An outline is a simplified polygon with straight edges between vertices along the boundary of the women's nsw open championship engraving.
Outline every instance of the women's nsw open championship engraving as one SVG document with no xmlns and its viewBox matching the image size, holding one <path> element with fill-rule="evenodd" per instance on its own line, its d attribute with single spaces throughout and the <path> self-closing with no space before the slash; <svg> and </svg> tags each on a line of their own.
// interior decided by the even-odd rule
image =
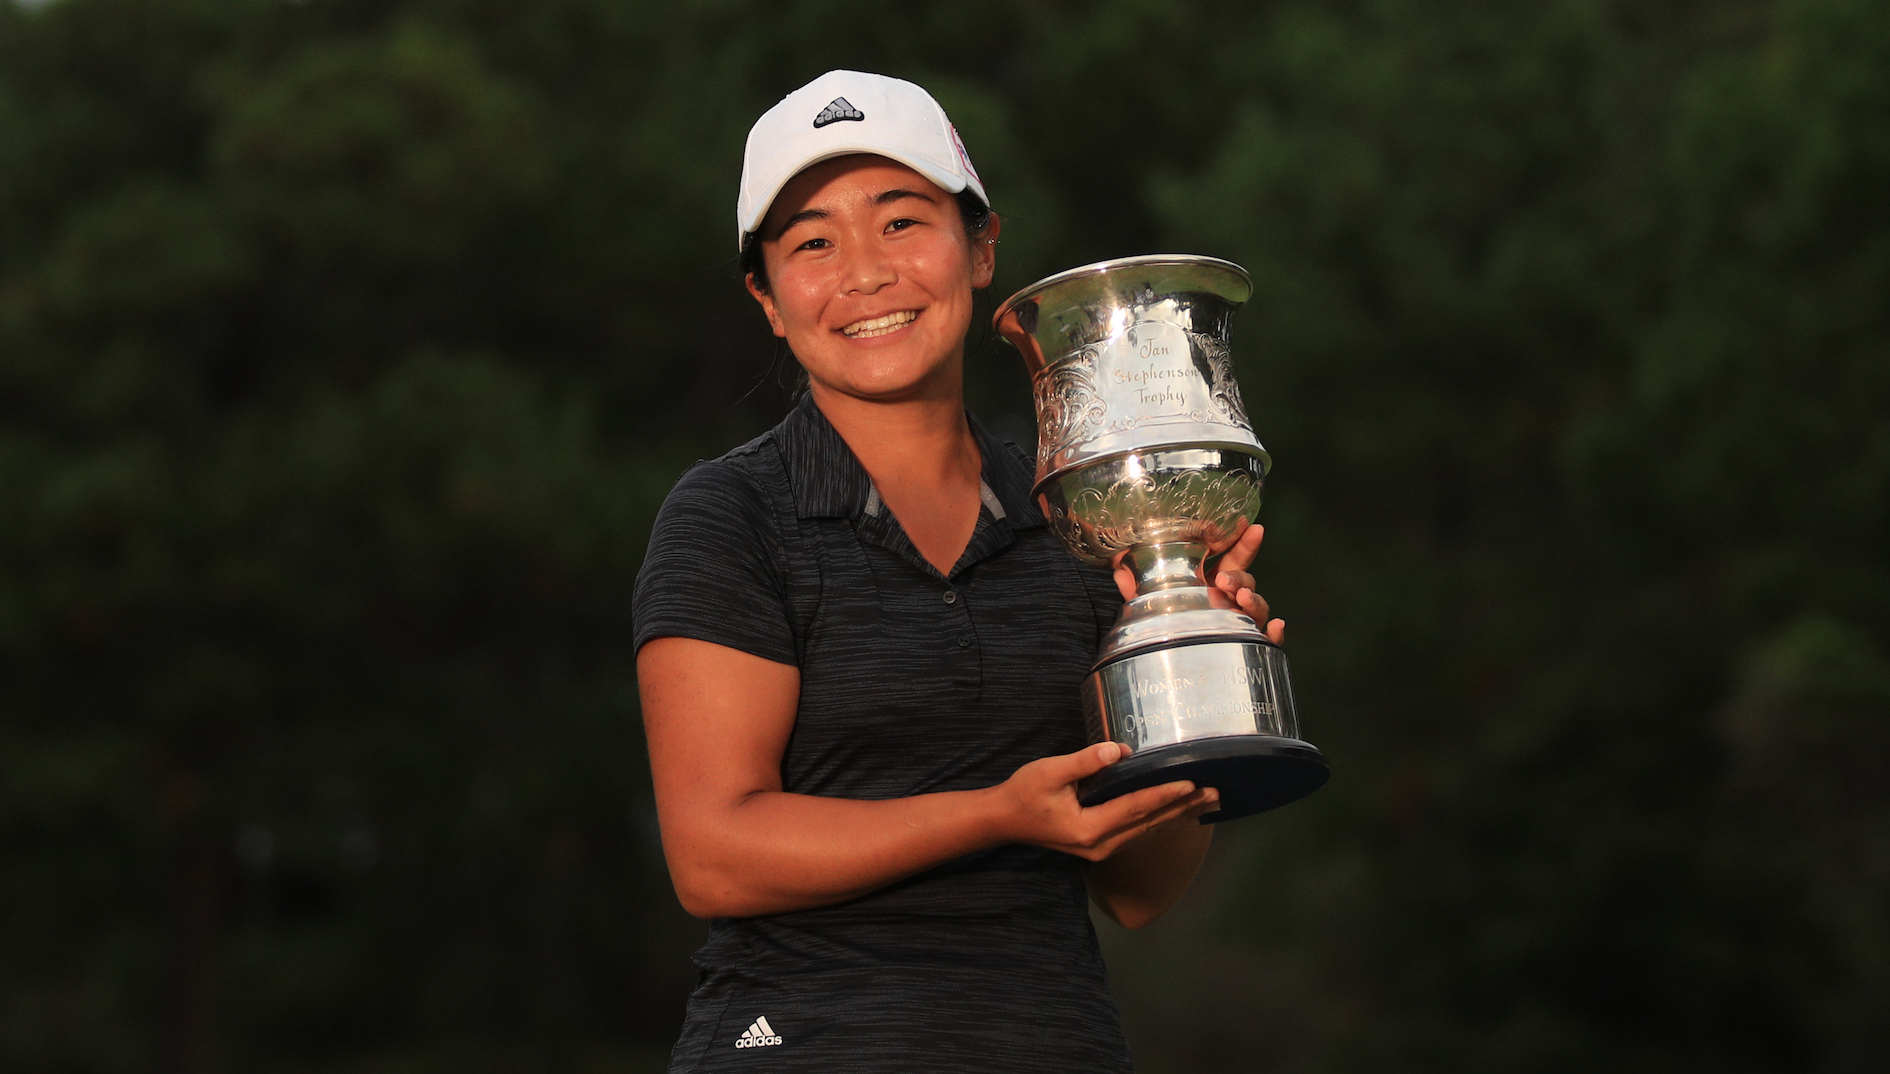
<svg viewBox="0 0 1890 1074">
<path fill-rule="evenodd" d="M 1248 815 L 1301 799 L 1326 783 L 1330 768 L 1320 751 L 1300 738 L 1285 655 L 1245 614 L 1213 604 L 1201 570 L 1207 558 L 1226 550 L 1257 514 L 1270 459 L 1254 435 L 1233 377 L 1229 344 L 1233 314 L 1252 292 L 1248 273 L 1227 261 L 1189 255 L 1149 255 L 1094 264 L 1049 277 L 1012 296 L 996 312 L 997 329 L 1022 353 L 1033 380 L 1039 427 L 1038 468 L 1033 491 L 1053 531 L 1078 558 L 1098 565 L 1127 564 L 1136 579 L 1136 595 L 1126 603 L 1083 687 L 1091 739 L 1121 742 L 1134 753 L 1078 787 L 1086 806 L 1138 789 L 1183 778 L 1220 790 L 1220 810 L 1203 818 L 1212 822 Z"/>
</svg>

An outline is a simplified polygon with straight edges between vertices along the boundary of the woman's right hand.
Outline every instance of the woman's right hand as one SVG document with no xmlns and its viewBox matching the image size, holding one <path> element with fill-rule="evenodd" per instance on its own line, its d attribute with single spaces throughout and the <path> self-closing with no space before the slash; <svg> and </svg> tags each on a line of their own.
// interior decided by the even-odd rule
<svg viewBox="0 0 1890 1074">
<path fill-rule="evenodd" d="M 1179 781 L 1131 792 L 1093 807 L 1083 807 L 1077 799 L 1076 783 L 1129 755 L 1128 748 L 1106 741 L 1069 754 L 1048 757 L 1026 764 L 994 790 L 1005 800 L 1004 814 L 1009 825 L 1004 840 L 1026 843 L 1067 853 L 1091 862 L 1104 861 L 1126 844 L 1160 827 L 1191 822 L 1218 807 L 1219 793 L 1211 788 L 1198 788 L 1190 781 Z"/>
</svg>

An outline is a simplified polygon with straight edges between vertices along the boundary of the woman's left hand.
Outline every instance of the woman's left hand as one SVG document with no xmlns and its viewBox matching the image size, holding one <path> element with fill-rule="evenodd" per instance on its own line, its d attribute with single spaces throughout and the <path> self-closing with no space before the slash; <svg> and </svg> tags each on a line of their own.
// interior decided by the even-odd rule
<svg viewBox="0 0 1890 1074">
<path fill-rule="evenodd" d="M 1269 618 L 1269 603 L 1254 590 L 1255 580 L 1247 568 L 1251 565 L 1264 538 L 1264 526 L 1253 524 L 1247 527 L 1214 565 L 1213 576 L 1209 581 L 1217 605 L 1233 607 L 1250 616 L 1276 645 L 1284 645 L 1285 622 L 1281 619 Z M 1133 576 L 1126 566 L 1117 566 L 1114 579 L 1126 600 L 1135 596 Z"/>
</svg>

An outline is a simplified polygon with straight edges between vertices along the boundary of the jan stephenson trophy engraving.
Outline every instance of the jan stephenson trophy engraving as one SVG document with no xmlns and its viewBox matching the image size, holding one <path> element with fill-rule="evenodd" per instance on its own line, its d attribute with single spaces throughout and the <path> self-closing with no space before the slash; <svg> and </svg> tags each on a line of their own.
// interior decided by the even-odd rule
<svg viewBox="0 0 1890 1074">
<path fill-rule="evenodd" d="M 1252 292 L 1250 275 L 1231 262 L 1191 255 L 1147 255 L 1092 264 L 1046 278 L 1010 297 L 994 315 L 998 331 L 1023 354 L 1034 385 L 1039 439 L 1035 495 L 1054 532 L 1079 559 L 1102 566 L 1122 562 L 1134 573 L 1137 594 L 1122 609 L 1083 688 L 1091 741 L 1115 740 L 1134 753 L 1078 786 L 1081 802 L 1090 806 L 1134 790 L 1182 778 L 1220 789 L 1221 808 L 1203 819 L 1226 820 L 1274 808 L 1310 794 L 1326 782 L 1330 768 L 1318 749 L 1299 738 L 1286 656 L 1246 614 L 1213 604 L 1202 572 L 1206 559 L 1227 549 L 1258 512 L 1270 458 L 1253 433 L 1232 374 L 1229 345 L 1233 314 Z"/>
</svg>

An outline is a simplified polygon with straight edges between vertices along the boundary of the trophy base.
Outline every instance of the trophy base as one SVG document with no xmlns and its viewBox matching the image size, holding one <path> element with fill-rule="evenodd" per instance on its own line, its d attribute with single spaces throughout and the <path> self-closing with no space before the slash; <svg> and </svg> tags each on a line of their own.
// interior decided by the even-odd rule
<svg viewBox="0 0 1890 1074">
<path fill-rule="evenodd" d="M 1218 823 L 1274 809 L 1309 795 L 1327 783 L 1331 767 L 1316 746 L 1297 739 L 1260 735 L 1230 735 L 1169 744 L 1137 752 L 1078 784 L 1079 803 L 1088 808 L 1136 790 L 1180 780 L 1191 780 L 1199 787 L 1214 787 L 1220 791 L 1220 810 L 1202 815 L 1202 823 Z"/>
</svg>

